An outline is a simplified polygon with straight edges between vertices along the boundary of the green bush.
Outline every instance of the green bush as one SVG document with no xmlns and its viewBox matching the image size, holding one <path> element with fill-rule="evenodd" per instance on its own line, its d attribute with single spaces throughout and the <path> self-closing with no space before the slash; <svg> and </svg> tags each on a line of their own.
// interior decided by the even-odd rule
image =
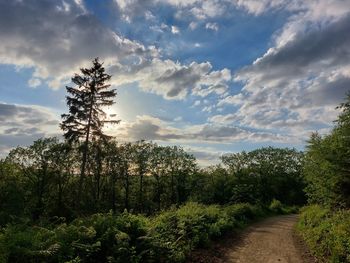
<svg viewBox="0 0 350 263">
<path fill-rule="evenodd" d="M 63 225 L 55 229 L 59 240 L 62 240 L 64 255 L 70 254 L 70 259 L 74 259 L 77 254 L 85 262 L 107 261 L 118 262 L 139 262 L 142 257 L 144 248 L 147 242 L 144 238 L 147 235 L 148 223 L 147 217 L 132 215 L 128 213 L 124 213 L 118 216 L 114 216 L 111 214 L 96 214 L 87 218 L 75 220 L 68 226 Z"/>
<path fill-rule="evenodd" d="M 220 207 L 216 205 L 207 206 L 195 203 L 188 203 L 176 210 L 171 210 L 164 213 L 153 219 L 151 232 L 157 257 L 162 262 L 183 262 L 190 251 L 195 248 L 208 246 L 211 240 L 221 236 L 230 230 L 242 227 L 249 221 L 266 214 L 261 208 L 247 204 L 237 204 L 224 207 Z"/>
<path fill-rule="evenodd" d="M 300 212 L 300 207 L 298 206 L 283 206 L 282 209 L 282 214 L 295 214 Z"/>
<path fill-rule="evenodd" d="M 266 215 L 266 213 L 261 207 L 245 203 L 241 204 L 238 204 L 232 205 L 225 207 L 225 211 L 228 215 L 235 225 L 237 227 L 241 227 L 243 226 L 249 221 Z"/>
<path fill-rule="evenodd" d="M 77 219 L 68 224 L 64 223 L 56 225 L 48 224 L 44 227 L 30 226 L 24 223 L 20 225 L 9 225 L 0 231 L 0 263 L 4 262 L 32 262 L 38 263 L 45 262 L 49 263 L 64 262 L 76 263 L 81 262 L 113 262 L 117 263 L 128 262 L 132 263 L 145 262 L 184 262 L 191 251 L 196 248 L 208 246 L 213 239 L 220 237 L 231 230 L 240 228 L 258 217 L 266 215 L 266 211 L 260 207 L 247 204 L 236 204 L 223 207 L 216 205 L 207 206 L 190 202 L 177 209 L 175 208 L 164 212 L 152 218 L 148 218 L 141 215 L 135 215 L 125 212 L 119 215 L 108 214 L 96 214 L 88 217 Z"/>
<path fill-rule="evenodd" d="M 10 226 L 6 227 L 0 236 L 0 262 L 46 262 L 46 259 L 55 253 L 58 247 L 52 240 L 54 232 L 44 228 L 34 226 L 30 228 L 26 226 L 20 226 Z"/>
<path fill-rule="evenodd" d="M 51 229 L 39 227 L 17 226 L 10 226 L 5 229 L 0 237 L 0 251 L 3 251 L 0 262 L 67 262 L 65 261 L 79 262 L 79 260 L 83 262 L 140 262 L 147 259 L 148 251 L 150 244 L 145 237 L 148 230 L 148 219 L 144 217 L 124 213 L 118 216 L 114 216 L 111 214 L 97 214 L 90 217 L 75 220 L 70 225 L 62 224 Z"/>
<path fill-rule="evenodd" d="M 188 254 L 193 248 L 208 245 L 211 238 L 221 236 L 224 232 L 233 227 L 232 222 L 226 213 L 218 206 L 212 205 L 210 206 L 206 206 L 195 203 L 189 203 L 176 210 L 174 209 L 161 214 L 153 219 L 151 233 L 154 245 L 157 252 L 157 257 L 166 262 L 183 262 Z"/>
<path fill-rule="evenodd" d="M 328 261 L 333 263 L 350 262 L 350 210 L 345 210 L 331 211 L 330 209 L 322 207 L 318 205 L 313 205 L 303 209 L 297 227 L 301 236 L 303 237 L 312 252 L 319 258 L 326 258 Z"/>
<path fill-rule="evenodd" d="M 270 206 L 269 207 L 270 210 L 274 212 L 278 213 L 282 212 L 282 208 L 283 206 L 281 202 L 279 200 L 273 199 L 271 202 Z"/>
</svg>

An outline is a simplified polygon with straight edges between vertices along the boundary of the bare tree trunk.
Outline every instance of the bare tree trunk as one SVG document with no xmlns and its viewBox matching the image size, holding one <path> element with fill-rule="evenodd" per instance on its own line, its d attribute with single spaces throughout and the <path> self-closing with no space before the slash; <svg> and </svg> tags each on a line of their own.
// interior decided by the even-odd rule
<svg viewBox="0 0 350 263">
<path fill-rule="evenodd" d="M 33 215 L 33 220 L 35 221 L 39 219 L 44 209 L 43 196 L 44 198 L 45 184 L 46 184 L 45 180 L 47 175 L 47 166 L 45 163 L 42 167 L 42 174 L 40 179 L 39 180 L 37 188 L 38 198 L 35 209 Z"/>
<path fill-rule="evenodd" d="M 116 211 L 116 193 L 115 189 L 116 181 L 116 176 L 114 172 L 113 171 L 112 178 L 112 210 L 114 214 Z"/>
<path fill-rule="evenodd" d="M 81 167 L 81 171 L 78 188 L 78 194 L 77 198 L 78 206 L 79 208 L 81 204 L 81 197 L 83 182 L 85 178 L 85 176 L 86 164 L 88 155 L 89 147 L 88 148 L 89 141 L 90 131 L 92 115 L 93 106 L 92 95 L 91 97 L 91 103 L 89 111 L 89 117 L 88 121 L 87 130 L 86 136 L 83 149 L 82 163 Z"/>
<path fill-rule="evenodd" d="M 171 172 L 171 204 L 177 203 L 176 202 L 176 198 L 175 185 L 174 174 L 174 170 L 172 167 Z"/>
<path fill-rule="evenodd" d="M 96 180 L 96 189 L 95 200 L 96 208 L 99 209 L 100 194 L 101 182 L 100 183 L 101 179 L 102 164 L 101 155 L 101 150 L 99 146 L 97 148 L 97 163 Z"/>
<path fill-rule="evenodd" d="M 140 171 L 140 175 L 139 173 L 140 179 L 139 194 L 139 211 L 142 213 L 144 209 L 143 190 L 143 171 Z"/>
<path fill-rule="evenodd" d="M 158 205 L 157 210 L 160 211 L 161 209 L 161 194 L 160 183 L 160 179 L 159 175 L 155 175 L 155 176 L 157 183 L 157 207 Z"/>
<path fill-rule="evenodd" d="M 62 175 L 60 171 L 58 171 L 59 176 L 58 185 L 58 209 L 61 209 L 62 207 L 62 194 L 63 190 L 62 185 Z"/>
<path fill-rule="evenodd" d="M 130 187 L 129 176 L 127 164 L 125 164 L 124 167 L 124 171 L 125 187 L 125 195 L 124 206 L 127 211 L 129 211 L 129 189 Z"/>
</svg>

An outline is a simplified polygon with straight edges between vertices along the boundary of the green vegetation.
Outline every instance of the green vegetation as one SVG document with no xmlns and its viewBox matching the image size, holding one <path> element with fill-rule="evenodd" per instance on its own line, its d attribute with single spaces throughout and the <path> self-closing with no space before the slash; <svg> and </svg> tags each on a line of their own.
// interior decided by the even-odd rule
<svg viewBox="0 0 350 263">
<path fill-rule="evenodd" d="M 336 124 L 330 134 L 323 136 L 316 134 L 312 135 L 308 145 L 305 157 L 304 173 L 307 183 L 306 192 L 310 206 L 305 208 L 302 213 L 298 226 L 299 231 L 315 255 L 330 262 L 350 262 L 350 171 L 349 167 L 350 161 L 350 95 L 345 103 L 341 104 L 340 108 L 342 111 L 336 122 Z"/>
<path fill-rule="evenodd" d="M 330 209 L 324 208 L 318 205 L 312 205 L 303 209 L 301 215 L 298 225 L 298 229 L 308 245 L 317 257 L 325 259 L 328 259 L 328 262 L 336 263 L 345 262 L 350 262 L 350 210 L 343 210 L 333 211 Z"/>
<path fill-rule="evenodd" d="M 222 156 L 220 164 L 203 169 L 199 168 L 194 157 L 179 146 L 161 146 L 152 142 L 141 141 L 120 143 L 101 132 L 104 122 L 117 123 L 109 119 L 102 106 L 111 105 L 115 92 L 105 83 L 110 79 L 99 62 L 94 59 L 92 69 L 82 69 L 82 75 L 76 75 L 72 80 L 76 87 L 66 87 L 71 96 L 66 98 L 70 114 L 64 114 L 61 126 L 65 133 L 65 141 L 54 138 L 41 138 L 28 147 L 18 147 L 10 151 L 7 157 L 0 161 L 0 262 L 183 262 L 194 248 L 208 246 L 210 242 L 228 232 L 242 227 L 252 220 L 271 214 L 295 212 L 296 206 L 305 204 L 306 198 L 303 189 L 307 185 L 302 175 L 304 154 L 294 149 L 263 148 L 252 151 Z M 313 181 L 310 174 L 307 181 Z"/>
<path fill-rule="evenodd" d="M 239 202 L 261 203 L 268 204 L 275 198 L 285 204 L 292 205 L 305 203 L 305 196 L 303 189 L 305 186 L 305 182 L 302 176 L 302 170 L 304 157 L 302 152 L 299 152 L 294 149 L 282 149 L 270 147 L 265 147 L 249 152 L 243 152 L 235 154 L 229 154 L 221 157 L 223 163 L 227 168 L 228 175 L 236 175 L 231 177 L 234 181 L 232 183 L 230 201 Z"/>
<path fill-rule="evenodd" d="M 251 220 L 271 214 L 294 212 L 285 208 L 276 197 L 293 196 L 298 189 L 289 189 L 286 181 L 302 185 L 300 174 L 277 162 L 269 164 L 278 169 L 268 174 L 260 173 L 267 163 L 258 163 L 268 158 L 268 154 L 285 152 L 295 154 L 295 159 L 303 156 L 294 150 L 267 148 L 254 151 L 261 159 L 255 159 L 254 166 L 248 165 L 238 173 L 225 164 L 203 169 L 198 168 L 193 157 L 178 147 L 163 147 L 153 143 L 142 142 L 118 144 L 113 141 L 100 145 L 100 157 L 90 154 L 83 192 L 78 207 L 75 199 L 79 188 L 79 150 L 54 138 L 36 140 L 30 147 L 19 147 L 11 151 L 7 158 L 0 162 L 1 213 L 0 246 L 0 262 L 97 262 L 144 262 L 183 262 L 193 249 L 209 245 L 210 241 L 223 235 L 229 231 L 241 228 Z M 264 194 L 264 201 L 260 199 L 265 187 L 272 187 L 264 181 L 274 182 L 275 177 L 278 184 L 286 186 Z M 94 149 L 97 145 L 91 144 L 89 149 Z M 243 192 L 247 189 L 260 190 Z M 289 205 L 293 204 L 289 198 Z"/>
<path fill-rule="evenodd" d="M 82 75 L 76 75 L 72 80 L 76 87 L 67 87 L 69 114 L 64 114 L 61 126 L 65 133 L 65 141 L 54 138 L 41 138 L 28 147 L 16 147 L 0 163 L 0 262 L 183 262 L 193 249 L 208 246 L 210 242 L 230 231 L 239 229 L 250 221 L 267 215 L 297 212 L 298 207 L 308 202 L 310 206 L 303 209 L 298 226 L 300 233 L 317 257 L 334 262 L 350 262 L 350 160 L 350 97 L 340 106 L 341 112 L 332 131 L 328 135 L 322 136 L 316 133 L 311 136 L 305 154 L 296 150 L 267 147 L 248 152 L 223 155 L 220 164 L 202 169 L 198 167 L 195 158 L 177 146 L 161 146 L 155 143 L 143 141 L 119 143 L 102 132 L 103 123 L 118 123 L 103 112 L 103 106 L 112 105 L 116 92 L 105 83 L 112 77 L 104 72 L 103 66 L 96 58 L 91 69 L 81 69 Z"/>
<path fill-rule="evenodd" d="M 232 230 L 241 228 L 251 220 L 264 216 L 268 211 L 256 206 L 245 204 L 239 204 L 222 207 L 215 205 L 206 206 L 195 203 L 189 203 L 177 209 L 172 209 L 154 218 L 152 221 L 153 226 L 151 230 L 156 246 L 158 252 L 156 258 L 165 262 L 183 262 L 191 250 L 198 247 L 205 247 L 209 245 L 211 240 L 222 236 L 227 232 Z"/>
<path fill-rule="evenodd" d="M 9 225 L 3 229 L 0 235 L 0 262 L 184 262 L 187 256 L 194 248 L 208 246 L 211 240 L 220 237 L 229 231 L 241 228 L 250 221 L 272 212 L 257 206 L 246 204 L 239 204 L 222 207 L 215 205 L 207 206 L 195 203 L 189 203 L 177 209 L 174 208 L 151 218 L 140 215 L 133 215 L 127 212 L 116 215 L 112 213 L 97 214 L 77 219 L 69 223 L 59 222 L 64 218 L 57 218 L 55 223 L 43 222 L 39 225 L 31 226 L 28 222 L 14 225 Z"/>
</svg>

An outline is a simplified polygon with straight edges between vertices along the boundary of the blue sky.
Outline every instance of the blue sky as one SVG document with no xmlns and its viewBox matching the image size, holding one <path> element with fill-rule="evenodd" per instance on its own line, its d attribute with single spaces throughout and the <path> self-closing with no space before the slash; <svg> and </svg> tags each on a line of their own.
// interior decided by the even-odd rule
<svg viewBox="0 0 350 263">
<path fill-rule="evenodd" d="M 113 75 L 111 84 L 119 91 L 115 105 L 106 111 L 116 113 L 121 120 L 121 125 L 105 128 L 107 132 L 121 141 L 143 139 L 156 141 L 161 144 L 180 145 L 197 156 L 202 165 L 214 164 L 223 153 L 247 150 L 269 145 L 302 149 L 311 132 L 316 131 L 324 133 L 329 130 L 337 114 L 335 108 L 343 99 L 350 85 L 350 0 L 209 0 L 205 1 L 195 0 L 66 0 L 62 1 L 34 0 L 12 1 L 0 0 L 0 142 L 0 155 L 4 155 L 13 147 L 24 144 L 28 145 L 34 140 L 43 136 L 61 136 L 58 126 L 61 114 L 67 111 L 65 103 L 65 85 L 69 85 L 71 76 L 81 67 L 89 65 L 94 57 L 101 57 L 109 73 Z"/>
</svg>

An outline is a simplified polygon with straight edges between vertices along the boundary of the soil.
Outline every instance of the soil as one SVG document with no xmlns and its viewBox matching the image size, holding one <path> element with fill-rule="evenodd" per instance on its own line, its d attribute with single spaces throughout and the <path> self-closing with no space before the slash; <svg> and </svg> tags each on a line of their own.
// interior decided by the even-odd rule
<svg viewBox="0 0 350 263">
<path fill-rule="evenodd" d="M 311 256 L 303 242 L 296 233 L 294 227 L 298 217 L 297 215 L 285 215 L 268 218 L 252 225 L 240 233 L 232 233 L 217 241 L 209 249 L 201 249 L 194 251 L 190 258 L 189 262 L 194 263 L 269 263 L 311 263 L 318 262 Z"/>
</svg>

